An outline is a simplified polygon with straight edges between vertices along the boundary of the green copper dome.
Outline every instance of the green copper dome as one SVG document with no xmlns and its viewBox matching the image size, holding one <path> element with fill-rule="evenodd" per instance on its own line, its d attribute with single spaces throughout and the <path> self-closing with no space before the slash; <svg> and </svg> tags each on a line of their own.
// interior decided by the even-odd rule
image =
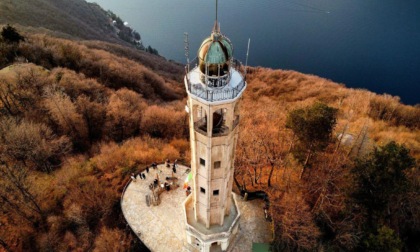
<svg viewBox="0 0 420 252">
<path fill-rule="evenodd" d="M 202 43 L 198 51 L 198 55 L 200 70 L 202 73 L 212 77 L 219 77 L 227 75 L 229 71 L 230 60 L 232 59 L 233 55 L 233 46 L 229 39 L 221 34 L 218 28 L 218 25 L 216 24 L 210 37 L 206 38 Z"/>
<path fill-rule="evenodd" d="M 208 64 L 224 64 L 232 58 L 233 51 L 233 47 L 231 43 L 227 38 L 220 34 L 211 34 L 213 35 L 205 39 L 202 43 L 198 52 L 198 58 Z"/>
</svg>

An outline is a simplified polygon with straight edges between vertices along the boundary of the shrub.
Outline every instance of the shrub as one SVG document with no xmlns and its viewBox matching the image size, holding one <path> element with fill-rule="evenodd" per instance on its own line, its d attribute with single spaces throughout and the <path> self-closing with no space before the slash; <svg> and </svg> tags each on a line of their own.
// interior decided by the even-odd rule
<svg viewBox="0 0 420 252">
<path fill-rule="evenodd" d="M 20 41 L 24 41 L 25 39 L 23 36 L 18 33 L 16 29 L 8 24 L 8 25 L 2 28 L 1 35 L 2 40 L 6 42 L 7 43 L 19 43 Z"/>
</svg>

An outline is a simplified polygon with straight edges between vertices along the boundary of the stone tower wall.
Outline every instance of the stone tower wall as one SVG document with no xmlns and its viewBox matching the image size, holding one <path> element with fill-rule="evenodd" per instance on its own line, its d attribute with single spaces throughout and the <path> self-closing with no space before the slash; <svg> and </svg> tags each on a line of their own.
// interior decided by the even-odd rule
<svg viewBox="0 0 420 252">
<path fill-rule="evenodd" d="M 237 123 L 239 119 L 238 106 L 239 99 L 226 101 L 225 103 L 219 102 L 213 104 L 208 102 L 203 102 L 189 97 L 188 101 L 188 105 L 190 113 L 190 135 L 192 162 L 191 162 L 194 181 L 194 188 L 193 193 L 195 213 L 196 220 L 200 221 L 208 227 L 215 224 L 223 225 L 225 215 L 229 214 L 231 205 L 231 194 L 233 181 L 234 163 L 234 156 L 238 134 L 238 128 Z M 224 126 L 229 129 L 222 134 L 216 134 L 212 133 L 213 119 L 214 112 L 224 111 Z M 197 129 L 197 123 L 201 118 L 207 118 L 207 132 Z"/>
</svg>

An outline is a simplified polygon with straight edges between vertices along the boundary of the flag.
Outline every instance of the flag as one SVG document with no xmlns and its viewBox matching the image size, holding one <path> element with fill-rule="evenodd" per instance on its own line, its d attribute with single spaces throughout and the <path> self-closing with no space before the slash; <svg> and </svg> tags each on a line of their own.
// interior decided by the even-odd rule
<svg viewBox="0 0 420 252">
<path fill-rule="evenodd" d="M 188 182 L 192 179 L 192 172 L 190 172 L 186 178 L 184 182 L 183 190 L 184 188 L 185 190 L 188 186 Z"/>
</svg>

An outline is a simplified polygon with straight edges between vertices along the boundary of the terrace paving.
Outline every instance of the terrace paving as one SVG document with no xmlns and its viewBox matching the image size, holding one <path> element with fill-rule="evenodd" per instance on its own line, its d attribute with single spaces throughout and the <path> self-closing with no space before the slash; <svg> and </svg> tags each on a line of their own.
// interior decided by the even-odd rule
<svg viewBox="0 0 420 252">
<path fill-rule="evenodd" d="M 125 219 L 132 229 L 142 241 L 150 250 L 155 252 L 192 251 L 199 251 L 187 243 L 186 238 L 186 230 L 184 214 L 182 204 L 186 197 L 185 191 L 182 187 L 187 175 L 186 171 L 190 169 L 185 166 L 179 165 L 177 171 L 174 175 L 178 178 L 179 187 L 169 191 L 165 191 L 160 195 L 161 203 L 157 206 L 147 206 L 146 201 L 146 195 L 150 194 L 149 184 L 153 182 L 157 174 L 162 182 L 166 177 L 172 176 L 172 169 L 166 167 L 162 164 L 155 170 L 150 168 L 149 173 L 144 172 L 147 179 L 143 180 L 137 177 L 136 181 L 129 182 L 122 196 L 121 205 Z M 263 206 L 263 200 L 243 201 L 242 197 L 235 195 L 241 216 L 239 222 L 239 231 L 229 247 L 227 251 L 242 252 L 251 251 L 253 242 L 271 242 L 271 223 L 266 221 L 264 217 Z"/>
</svg>

